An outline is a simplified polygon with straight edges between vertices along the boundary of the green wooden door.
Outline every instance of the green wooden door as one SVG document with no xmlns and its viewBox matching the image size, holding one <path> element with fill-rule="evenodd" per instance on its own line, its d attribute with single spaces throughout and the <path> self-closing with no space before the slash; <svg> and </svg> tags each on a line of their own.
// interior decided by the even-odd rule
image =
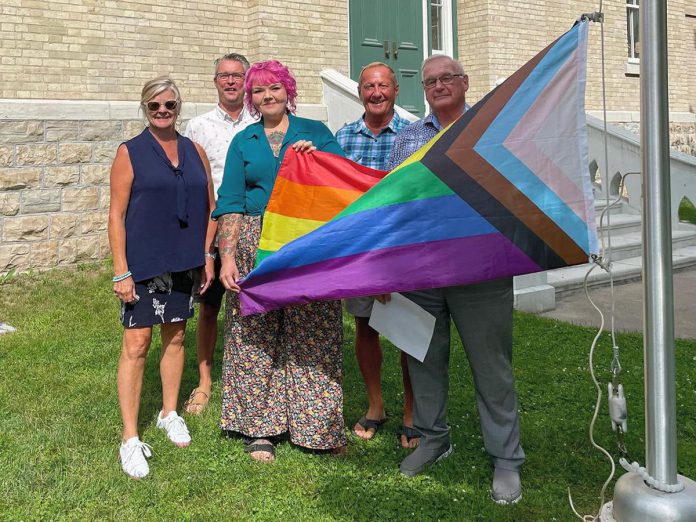
<svg viewBox="0 0 696 522">
<path fill-rule="evenodd" d="M 424 114 L 424 98 L 420 80 L 420 65 L 424 57 L 423 46 L 423 33 L 422 0 L 350 0 L 350 53 L 351 77 L 357 81 L 362 67 L 370 62 L 381 61 L 391 66 L 397 74 L 400 90 L 396 103 L 421 118 Z"/>
</svg>

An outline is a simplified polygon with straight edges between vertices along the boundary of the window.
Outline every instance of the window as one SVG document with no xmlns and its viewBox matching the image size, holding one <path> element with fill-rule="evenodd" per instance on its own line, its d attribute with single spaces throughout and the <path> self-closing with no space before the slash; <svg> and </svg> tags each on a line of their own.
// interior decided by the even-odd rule
<svg viewBox="0 0 696 522">
<path fill-rule="evenodd" d="M 443 0 L 430 1 L 431 27 L 431 40 L 433 53 L 444 52 L 443 20 Z"/>
<path fill-rule="evenodd" d="M 430 45 L 429 49 L 431 54 L 445 54 L 449 56 L 453 56 L 453 42 L 454 38 L 453 31 L 453 17 L 456 12 L 453 7 L 453 0 L 428 0 L 423 2 L 423 16 L 430 24 L 424 32 L 424 44 L 428 49 L 428 42 Z"/>
<path fill-rule="evenodd" d="M 627 16 L 627 33 L 628 55 L 628 60 L 635 63 L 639 61 L 640 53 L 639 28 L 639 0 L 626 0 Z"/>
</svg>

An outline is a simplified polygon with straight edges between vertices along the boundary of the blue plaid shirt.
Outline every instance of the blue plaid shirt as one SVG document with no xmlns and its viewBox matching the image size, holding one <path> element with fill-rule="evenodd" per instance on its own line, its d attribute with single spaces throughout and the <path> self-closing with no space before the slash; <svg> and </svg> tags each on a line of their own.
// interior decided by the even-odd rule
<svg viewBox="0 0 696 522">
<path fill-rule="evenodd" d="M 436 115 L 431 113 L 422 119 L 412 123 L 405 128 L 398 135 L 391 150 L 385 169 L 391 171 L 399 165 L 434 137 L 443 129 Z M 470 107 L 465 105 L 464 112 Z"/>
<path fill-rule="evenodd" d="M 336 139 L 348 158 L 364 166 L 380 170 L 387 170 L 387 161 L 397 134 L 400 130 L 409 125 L 409 121 L 401 117 L 394 111 L 394 116 L 388 125 L 376 136 L 367 127 L 362 117 L 355 121 L 345 125 L 336 132 Z"/>
</svg>

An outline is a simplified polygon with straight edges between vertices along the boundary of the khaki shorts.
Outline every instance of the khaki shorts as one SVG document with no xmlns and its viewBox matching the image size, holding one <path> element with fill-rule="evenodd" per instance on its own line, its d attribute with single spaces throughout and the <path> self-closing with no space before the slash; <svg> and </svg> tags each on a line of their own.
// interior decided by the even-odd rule
<svg viewBox="0 0 696 522">
<path fill-rule="evenodd" d="M 353 298 L 344 300 L 346 311 L 350 314 L 356 317 L 361 317 L 370 318 L 374 301 L 374 298 L 370 297 L 361 297 L 359 298 Z"/>
</svg>

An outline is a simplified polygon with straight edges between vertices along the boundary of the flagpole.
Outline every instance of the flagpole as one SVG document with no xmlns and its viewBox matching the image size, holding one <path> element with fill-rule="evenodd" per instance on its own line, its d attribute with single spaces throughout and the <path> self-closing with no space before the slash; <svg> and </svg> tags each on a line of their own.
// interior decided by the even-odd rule
<svg viewBox="0 0 696 522">
<path fill-rule="evenodd" d="M 666 521 L 696 521 L 696 482 L 677 474 L 677 444 L 673 280 L 670 201 L 670 170 L 667 54 L 667 9 L 665 0 L 641 0 L 639 17 L 641 50 L 640 59 L 641 150 L 642 158 L 644 329 L 646 475 L 635 472 L 626 473 L 616 482 L 612 511 L 613 519 L 619 522 Z"/>
</svg>

